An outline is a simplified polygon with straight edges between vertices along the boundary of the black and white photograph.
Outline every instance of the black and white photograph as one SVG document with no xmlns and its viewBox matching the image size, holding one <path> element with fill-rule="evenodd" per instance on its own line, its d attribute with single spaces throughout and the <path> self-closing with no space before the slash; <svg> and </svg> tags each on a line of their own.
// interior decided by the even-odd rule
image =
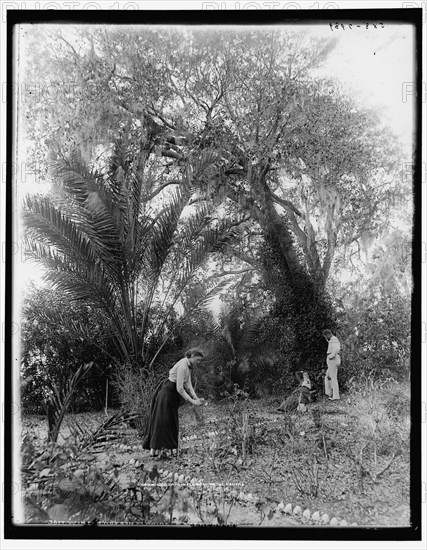
<svg viewBox="0 0 427 550">
<path fill-rule="evenodd" d="M 336 10 L 233 9 L 221 11 L 220 2 L 193 2 L 188 9 L 104 11 L 8 11 L 7 162 L 3 163 L 8 231 L 2 251 L 6 272 L 5 362 L 4 453 L 10 467 L 4 478 L 4 525 L 12 540 L 25 530 L 34 538 L 84 538 L 108 538 L 112 528 L 116 539 L 240 539 L 343 541 L 365 539 L 421 541 L 422 428 L 421 312 L 421 182 L 421 101 L 422 9 Z"/>
</svg>

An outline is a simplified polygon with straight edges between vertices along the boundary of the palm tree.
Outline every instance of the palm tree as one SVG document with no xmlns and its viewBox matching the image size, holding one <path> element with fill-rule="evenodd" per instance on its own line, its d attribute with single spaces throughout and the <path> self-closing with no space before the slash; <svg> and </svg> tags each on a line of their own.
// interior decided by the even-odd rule
<svg viewBox="0 0 427 550">
<path fill-rule="evenodd" d="M 26 196 L 24 203 L 24 220 L 27 228 L 26 243 L 30 256 L 47 268 L 46 279 L 74 300 L 83 300 L 102 312 L 106 328 L 111 331 L 117 348 L 119 361 L 145 368 L 151 367 L 159 349 L 155 352 L 147 346 L 155 330 L 161 348 L 171 335 L 181 294 L 214 247 L 222 246 L 232 233 L 226 223 L 217 223 L 210 217 L 206 204 L 200 201 L 189 207 L 192 194 L 190 170 L 182 170 L 179 184 L 161 194 L 152 190 L 155 185 L 149 172 L 139 169 L 116 154 L 111 156 L 103 169 L 92 168 L 78 157 L 63 158 L 55 165 L 54 176 L 62 183 L 63 195 L 61 200 L 51 196 Z M 204 305 L 219 292 L 226 282 L 222 282 L 211 289 L 193 307 Z M 204 168 L 197 166 L 197 174 Z"/>
</svg>

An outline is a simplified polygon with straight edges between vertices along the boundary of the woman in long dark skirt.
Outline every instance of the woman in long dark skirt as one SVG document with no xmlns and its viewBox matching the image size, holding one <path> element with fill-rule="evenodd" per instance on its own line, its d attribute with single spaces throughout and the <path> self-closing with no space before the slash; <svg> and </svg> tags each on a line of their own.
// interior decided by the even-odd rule
<svg viewBox="0 0 427 550">
<path fill-rule="evenodd" d="M 197 397 L 191 382 L 191 369 L 198 364 L 203 357 L 203 353 L 195 348 L 186 352 L 185 357 L 176 363 L 169 372 L 169 376 L 158 385 L 152 397 L 148 428 L 143 443 L 143 449 L 150 449 L 150 456 L 157 456 L 160 450 L 171 450 L 171 456 L 176 456 L 178 446 L 178 434 L 179 430 L 178 411 L 181 396 L 194 405 L 201 406 L 205 400 Z"/>
</svg>

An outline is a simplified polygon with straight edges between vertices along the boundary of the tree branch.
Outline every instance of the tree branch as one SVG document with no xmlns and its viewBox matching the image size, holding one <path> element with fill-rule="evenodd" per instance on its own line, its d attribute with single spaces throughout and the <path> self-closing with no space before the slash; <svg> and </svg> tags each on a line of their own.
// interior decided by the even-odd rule
<svg viewBox="0 0 427 550">
<path fill-rule="evenodd" d="M 336 234 L 331 224 L 327 232 L 327 242 L 328 240 L 327 248 L 324 259 L 322 271 L 325 282 L 328 277 L 330 270 L 336 246 L 337 239 Z"/>
<path fill-rule="evenodd" d="M 262 267 L 261 263 L 254 258 L 245 253 L 238 250 L 229 245 L 225 249 L 227 253 L 234 256 L 238 259 L 245 262 L 252 266 L 258 271 L 262 271 Z"/>
<path fill-rule="evenodd" d="M 182 182 L 178 180 L 172 180 L 167 182 L 166 182 L 161 185 L 154 191 L 149 195 L 143 197 L 143 201 L 148 201 L 152 199 L 156 196 L 164 189 L 168 186 L 171 185 L 178 185 L 182 184 Z"/>
<path fill-rule="evenodd" d="M 183 154 L 177 152 L 171 149 L 162 149 L 161 151 L 161 155 L 165 157 L 173 158 L 177 160 L 182 160 L 185 158 Z"/>
<path fill-rule="evenodd" d="M 283 199 L 279 197 L 274 193 L 270 194 L 272 195 L 273 201 L 279 204 L 285 208 L 288 212 L 290 210 L 302 218 L 305 219 L 305 218 L 304 214 L 297 209 L 291 202 L 285 199 Z"/>
<path fill-rule="evenodd" d="M 72 46 L 60 33 L 58 38 L 61 40 L 71 48 L 72 52 L 76 58 L 80 59 L 80 57 L 73 46 Z"/>
<path fill-rule="evenodd" d="M 246 273 L 247 272 L 253 271 L 257 271 L 256 267 L 251 266 L 253 267 L 243 268 L 239 270 L 231 270 L 229 271 L 223 270 L 220 272 L 212 275 L 208 277 L 204 280 L 205 282 L 215 278 L 217 278 L 230 275 Z"/>
</svg>

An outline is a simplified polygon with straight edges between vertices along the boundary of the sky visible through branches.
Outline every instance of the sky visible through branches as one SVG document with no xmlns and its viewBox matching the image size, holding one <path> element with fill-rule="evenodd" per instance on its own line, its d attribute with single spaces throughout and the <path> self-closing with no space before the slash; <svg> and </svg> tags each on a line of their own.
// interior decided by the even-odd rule
<svg viewBox="0 0 427 550">
<path fill-rule="evenodd" d="M 401 148 L 410 165 L 413 145 L 415 89 L 414 62 L 414 29 L 408 25 L 389 24 L 376 28 L 337 28 L 324 24 L 310 25 L 298 25 L 298 29 L 310 36 L 328 39 L 332 37 L 337 39 L 337 44 L 321 67 L 311 74 L 315 76 L 331 78 L 359 103 L 378 112 L 384 124 L 390 127 L 400 142 Z M 17 196 L 35 192 L 48 192 L 51 183 L 42 181 L 31 174 L 26 174 L 25 179 L 21 178 L 17 182 Z M 41 284 L 43 270 L 35 264 L 28 262 L 24 269 L 20 269 L 17 278 L 18 287 L 32 279 L 36 284 Z M 25 139 L 21 131 L 18 158 L 19 165 L 27 162 Z M 72 41 L 73 37 L 72 27 L 62 25 L 61 30 L 62 34 Z M 21 59 L 20 80 L 25 81 L 26 59 Z M 21 32 L 21 51 L 25 51 L 25 32 Z M 294 30 L 295 26 L 283 26 L 284 32 Z M 412 194 L 408 183 L 408 197 Z"/>
</svg>

